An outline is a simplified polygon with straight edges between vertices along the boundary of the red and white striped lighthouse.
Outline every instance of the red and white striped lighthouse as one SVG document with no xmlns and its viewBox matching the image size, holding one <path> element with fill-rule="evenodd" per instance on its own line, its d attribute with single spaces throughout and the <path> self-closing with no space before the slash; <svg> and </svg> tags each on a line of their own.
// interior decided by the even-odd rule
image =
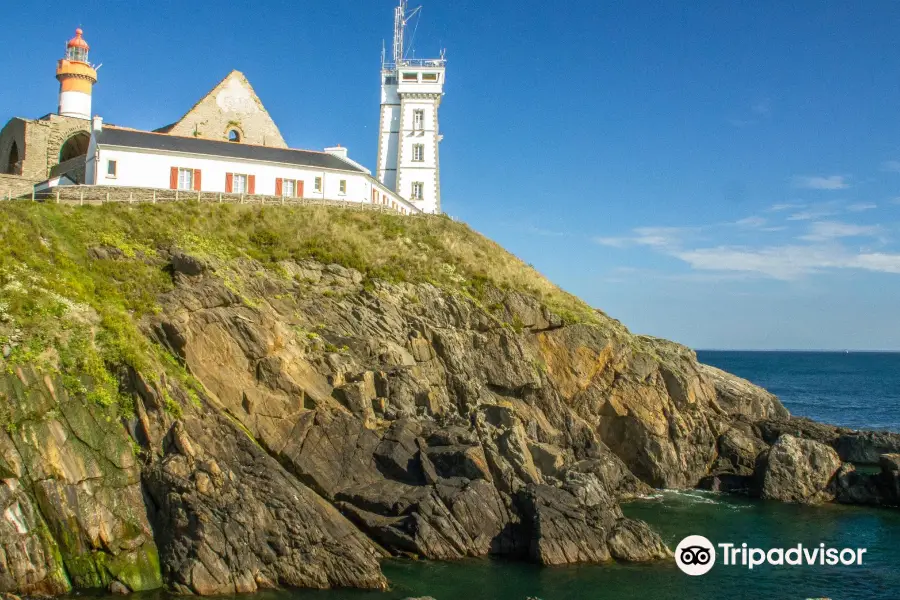
<svg viewBox="0 0 900 600">
<path fill-rule="evenodd" d="M 56 77 L 60 83 L 58 115 L 87 119 L 91 119 L 91 103 L 92 87 L 97 81 L 97 71 L 88 61 L 89 46 L 82 36 L 83 32 L 80 28 L 75 30 L 76 36 L 67 42 L 65 58 L 59 60 L 56 73 Z"/>
</svg>

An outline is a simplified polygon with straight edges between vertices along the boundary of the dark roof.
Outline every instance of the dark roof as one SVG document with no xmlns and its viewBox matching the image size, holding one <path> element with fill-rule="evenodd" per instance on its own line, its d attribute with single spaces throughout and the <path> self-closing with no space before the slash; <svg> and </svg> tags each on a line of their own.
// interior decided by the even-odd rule
<svg viewBox="0 0 900 600">
<path fill-rule="evenodd" d="M 278 148 L 247 144 L 186 137 L 111 127 L 104 127 L 98 134 L 97 138 L 100 145 L 189 153 L 295 165 L 365 173 L 365 171 L 335 156 L 321 152 Z"/>
</svg>

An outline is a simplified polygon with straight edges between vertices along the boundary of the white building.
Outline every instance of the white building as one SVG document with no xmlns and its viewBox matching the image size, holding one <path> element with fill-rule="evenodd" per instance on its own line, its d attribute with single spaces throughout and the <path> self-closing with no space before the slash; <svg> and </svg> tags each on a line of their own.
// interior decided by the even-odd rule
<svg viewBox="0 0 900 600">
<path fill-rule="evenodd" d="M 404 37 L 407 23 L 418 11 L 408 14 L 405 0 L 401 0 L 395 11 L 395 27 L 393 49 L 393 62 L 389 63 L 383 59 L 377 177 L 384 185 L 410 201 L 424 212 L 437 213 L 441 212 L 441 195 L 439 157 L 439 144 L 442 139 L 439 129 L 438 111 L 443 94 L 446 62 L 443 57 L 436 59 L 414 59 L 406 57 Z"/>
<path fill-rule="evenodd" d="M 323 152 L 247 144 L 151 132 L 104 125 L 99 117 L 95 117 L 85 168 L 86 184 L 91 185 L 173 189 L 198 192 L 271 195 L 295 198 L 334 200 L 387 205 L 404 213 L 419 213 L 419 209 L 376 180 L 368 170 L 348 158 L 346 148 L 330 148 Z"/>
<path fill-rule="evenodd" d="M 403 38 L 409 15 L 404 0 L 395 11 L 394 63 L 383 62 L 381 130 L 378 157 L 378 177 L 348 157 L 347 149 L 338 146 L 320 151 L 291 149 L 244 74 L 233 70 L 177 121 L 149 132 L 104 123 L 100 117 L 89 118 L 93 85 L 97 82 L 96 69 L 87 61 L 89 47 L 80 28 L 67 44 L 66 57 L 57 63 L 57 77 L 60 82 L 58 114 L 48 121 L 62 144 L 58 159 L 51 162 L 46 154 L 61 146 L 40 142 L 24 120 L 14 119 L 0 133 L 0 147 L 10 172 L 46 177 L 34 187 L 40 192 L 59 185 L 81 185 L 172 189 L 196 192 L 262 195 L 381 204 L 405 214 L 440 212 L 438 107 L 443 94 L 444 60 L 416 60 L 405 57 Z"/>
</svg>

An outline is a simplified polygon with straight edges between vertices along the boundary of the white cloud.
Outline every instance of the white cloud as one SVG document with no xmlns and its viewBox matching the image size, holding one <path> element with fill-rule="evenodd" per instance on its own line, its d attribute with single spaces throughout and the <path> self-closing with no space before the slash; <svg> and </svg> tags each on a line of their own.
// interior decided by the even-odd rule
<svg viewBox="0 0 900 600">
<path fill-rule="evenodd" d="M 900 173 L 900 161 L 896 160 L 890 160 L 882 162 L 881 169 L 883 171 L 891 172 Z"/>
<path fill-rule="evenodd" d="M 766 247 L 757 249 L 738 247 L 721 246 L 712 248 L 704 248 L 674 253 L 676 257 L 686 262 L 694 269 L 710 271 L 732 271 L 755 274 L 781 280 L 791 280 L 807 274 L 815 273 L 830 269 L 858 269 L 890 273 L 900 273 L 900 254 L 874 253 L 862 253 L 854 254 L 841 247 L 814 245 L 788 245 Z"/>
<path fill-rule="evenodd" d="M 832 208 L 822 207 L 812 208 L 791 214 L 787 218 L 788 221 L 800 221 L 820 219 L 838 214 L 838 212 Z"/>
<path fill-rule="evenodd" d="M 620 248 L 635 246 L 643 246 L 659 248 L 666 248 L 678 246 L 686 234 L 694 230 L 689 228 L 671 227 L 640 227 L 632 230 L 632 235 L 620 237 L 595 237 L 593 241 L 602 245 Z"/>
<path fill-rule="evenodd" d="M 829 176 L 797 176 L 793 178 L 793 186 L 797 188 L 823 190 L 838 190 L 850 187 L 847 177 L 842 175 L 833 175 Z"/>
<path fill-rule="evenodd" d="M 768 210 L 770 212 L 779 212 L 804 208 L 807 204 L 797 203 L 778 203 L 771 206 Z"/>
<path fill-rule="evenodd" d="M 878 207 L 877 204 L 871 203 L 855 203 L 847 206 L 847 212 L 862 212 L 875 209 Z"/>
<path fill-rule="evenodd" d="M 768 222 L 765 218 L 757 216 L 751 216 L 739 220 L 734 222 L 733 224 L 739 227 L 754 228 L 759 228 L 764 226 Z"/>
<path fill-rule="evenodd" d="M 877 226 L 871 226 L 859 225 L 835 221 L 820 221 L 810 224 L 809 231 L 806 235 L 801 236 L 800 239 L 807 241 L 827 241 L 841 238 L 852 237 L 870 237 L 879 235 L 881 232 L 881 228 Z"/>
<path fill-rule="evenodd" d="M 564 237 L 568 235 L 567 233 L 543 228 L 531 225 L 529 225 L 524 228 L 524 232 L 536 235 L 546 237 Z"/>
</svg>

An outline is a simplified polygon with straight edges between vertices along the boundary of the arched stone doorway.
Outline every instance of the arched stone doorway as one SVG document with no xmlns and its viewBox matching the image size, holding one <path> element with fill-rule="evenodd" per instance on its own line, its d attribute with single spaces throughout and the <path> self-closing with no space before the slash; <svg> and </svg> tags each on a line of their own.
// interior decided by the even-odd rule
<svg viewBox="0 0 900 600">
<path fill-rule="evenodd" d="M 62 144 L 59 156 L 59 162 L 62 163 L 77 157 L 86 155 L 87 153 L 90 141 L 90 135 L 83 130 L 72 135 Z"/>
<path fill-rule="evenodd" d="M 7 164 L 5 166 L 4 173 L 17 175 L 20 174 L 19 157 L 19 152 L 17 143 L 13 140 L 8 156 Z"/>
</svg>

